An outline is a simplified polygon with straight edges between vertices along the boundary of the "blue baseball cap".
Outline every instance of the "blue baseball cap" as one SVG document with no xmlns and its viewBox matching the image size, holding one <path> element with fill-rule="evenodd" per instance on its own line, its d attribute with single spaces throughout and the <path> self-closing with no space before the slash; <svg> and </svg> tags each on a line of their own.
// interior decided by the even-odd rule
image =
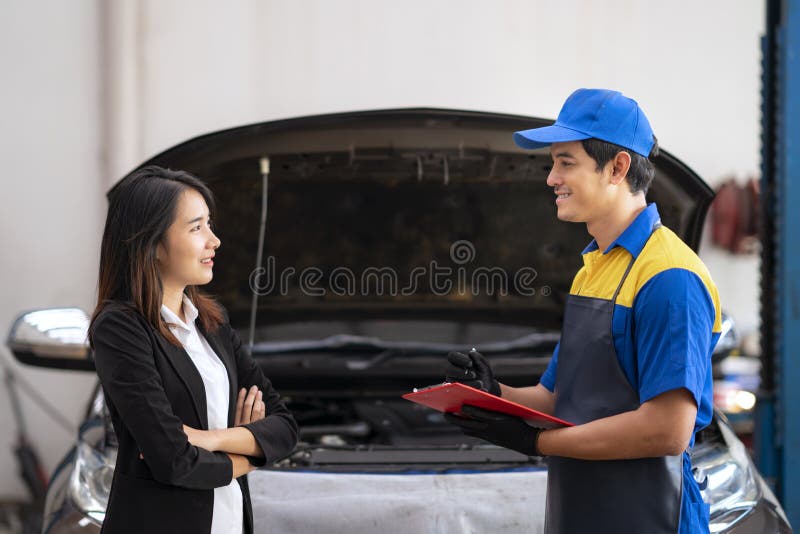
<svg viewBox="0 0 800 534">
<path fill-rule="evenodd" d="M 515 132 L 513 136 L 517 145 L 523 148 L 530 149 L 544 147 L 557 142 L 567 142 L 595 138 L 627 148 L 645 157 L 649 156 L 655 141 L 650 123 L 636 101 L 623 95 L 619 92 L 605 89 L 578 89 L 570 95 L 564 104 L 555 123 L 550 126 Z"/>
</svg>

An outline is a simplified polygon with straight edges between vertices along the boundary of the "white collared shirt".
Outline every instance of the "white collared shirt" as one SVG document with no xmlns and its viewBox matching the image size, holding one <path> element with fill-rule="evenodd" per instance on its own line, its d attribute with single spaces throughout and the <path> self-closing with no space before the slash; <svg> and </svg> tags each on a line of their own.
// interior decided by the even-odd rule
<svg viewBox="0 0 800 534">
<path fill-rule="evenodd" d="M 161 308 L 161 316 L 169 325 L 170 330 L 183 346 L 202 378 L 206 394 L 208 429 L 223 429 L 228 427 L 229 391 L 230 386 L 225 366 L 196 327 L 195 322 L 198 316 L 198 310 L 185 294 L 183 300 L 183 311 L 186 318 L 185 323 L 163 304 Z M 241 534 L 243 530 L 243 496 L 238 482 L 234 478 L 228 486 L 214 488 L 214 498 L 211 534 Z"/>
</svg>

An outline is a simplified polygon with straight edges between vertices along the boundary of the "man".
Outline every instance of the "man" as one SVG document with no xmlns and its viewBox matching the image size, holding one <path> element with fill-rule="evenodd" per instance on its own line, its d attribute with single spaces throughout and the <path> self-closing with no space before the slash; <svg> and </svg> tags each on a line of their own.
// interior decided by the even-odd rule
<svg viewBox="0 0 800 534">
<path fill-rule="evenodd" d="M 661 225 L 656 205 L 646 203 L 645 195 L 655 173 L 649 158 L 657 155 L 657 143 L 647 118 L 634 100 L 610 90 L 579 89 L 567 99 L 554 125 L 514 133 L 516 144 L 527 149 L 549 146 L 553 164 L 546 183 L 553 188 L 559 220 L 584 223 L 594 240 L 582 251 L 584 266 L 576 273 L 566 304 L 561 340 L 544 375 L 535 387 L 513 388 L 497 382 L 486 359 L 477 352 L 449 354 L 448 380 L 468 383 L 508 399 L 574 423 L 574 427 L 546 430 L 532 428 L 518 418 L 465 406 L 463 417 L 447 416 L 466 433 L 530 455 L 548 456 L 549 469 L 545 529 L 548 533 L 608 532 L 669 533 L 708 532 L 708 507 L 703 503 L 686 449 L 693 444 L 695 433 L 710 422 L 712 415 L 711 353 L 720 333 L 720 308 L 717 290 L 703 262 L 672 231 Z"/>
</svg>

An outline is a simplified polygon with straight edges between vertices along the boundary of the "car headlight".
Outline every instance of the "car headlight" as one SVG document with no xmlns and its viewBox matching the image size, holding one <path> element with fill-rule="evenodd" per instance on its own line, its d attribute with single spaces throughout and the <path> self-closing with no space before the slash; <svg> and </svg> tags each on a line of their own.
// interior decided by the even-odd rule
<svg viewBox="0 0 800 534">
<path fill-rule="evenodd" d="M 726 425 L 720 423 L 719 428 L 727 446 L 715 446 L 699 450 L 692 460 L 697 472 L 697 479 L 706 479 L 706 487 L 701 490 L 705 502 L 711 503 L 710 518 L 710 532 L 721 532 L 732 527 L 746 516 L 756 505 L 761 495 L 754 467 L 743 444 Z"/>
<path fill-rule="evenodd" d="M 100 523 L 104 520 L 111 486 L 116 458 L 116 449 L 111 449 L 106 452 L 101 452 L 83 441 L 79 441 L 76 450 L 75 466 L 71 475 L 69 485 L 69 493 L 75 505 L 86 515 Z"/>
<path fill-rule="evenodd" d="M 752 411 L 756 403 L 756 396 L 753 392 L 742 388 L 731 382 L 719 381 L 714 382 L 714 392 L 713 396 L 715 406 L 724 412 L 730 414 L 735 414 Z"/>
</svg>

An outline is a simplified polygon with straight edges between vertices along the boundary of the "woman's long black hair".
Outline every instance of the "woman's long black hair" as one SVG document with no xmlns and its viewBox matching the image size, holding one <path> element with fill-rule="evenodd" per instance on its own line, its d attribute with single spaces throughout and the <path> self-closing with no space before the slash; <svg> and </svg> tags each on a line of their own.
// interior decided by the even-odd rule
<svg viewBox="0 0 800 534">
<path fill-rule="evenodd" d="M 94 322 L 105 306 L 114 301 L 127 303 L 136 310 L 171 343 L 180 345 L 160 315 L 163 296 L 163 288 L 156 260 L 156 246 L 163 241 L 167 230 L 175 219 L 178 201 L 182 193 L 188 189 L 193 189 L 202 195 L 213 217 L 215 207 L 211 191 L 199 179 L 187 172 L 167 169 L 156 166 L 148 166 L 129 174 L 113 188 L 109 196 L 109 206 L 101 246 L 97 304 L 91 318 L 89 342 Z M 196 286 L 187 286 L 185 293 L 197 308 L 202 326 L 207 331 L 215 331 L 224 320 L 221 307 L 211 298 L 200 292 Z"/>
</svg>

